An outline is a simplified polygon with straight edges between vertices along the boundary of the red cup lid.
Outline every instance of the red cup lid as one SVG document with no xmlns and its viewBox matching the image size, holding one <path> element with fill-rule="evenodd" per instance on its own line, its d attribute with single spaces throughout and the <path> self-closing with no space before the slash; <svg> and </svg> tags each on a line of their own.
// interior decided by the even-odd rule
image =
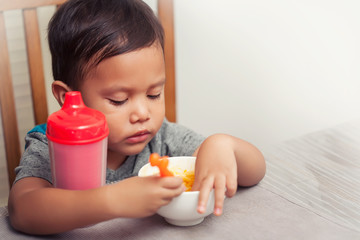
<svg viewBox="0 0 360 240">
<path fill-rule="evenodd" d="M 81 93 L 77 91 L 66 92 L 64 104 L 61 109 L 48 117 L 46 135 L 49 140 L 63 144 L 74 145 L 85 144 L 99 141 L 107 137 L 109 133 L 109 131 L 106 120 L 105 115 L 99 111 L 87 107 L 82 100 Z"/>
</svg>

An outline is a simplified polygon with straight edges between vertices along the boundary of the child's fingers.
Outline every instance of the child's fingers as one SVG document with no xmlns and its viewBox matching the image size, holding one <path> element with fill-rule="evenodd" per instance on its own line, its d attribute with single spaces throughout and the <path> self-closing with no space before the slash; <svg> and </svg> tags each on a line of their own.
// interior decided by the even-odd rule
<svg viewBox="0 0 360 240">
<path fill-rule="evenodd" d="M 238 184 L 236 179 L 238 178 L 228 178 L 226 181 L 226 195 L 227 197 L 231 197 L 234 196 L 237 190 Z"/>
<path fill-rule="evenodd" d="M 200 180 L 199 182 L 197 178 L 195 178 L 195 180 L 194 181 L 191 189 L 193 190 L 191 191 L 198 191 L 200 188 Z M 196 172 L 195 175 L 196 176 Z"/>
<path fill-rule="evenodd" d="M 157 180 L 160 181 L 161 188 L 157 192 L 158 196 L 164 201 L 161 205 L 164 205 L 168 203 L 174 198 L 178 196 L 183 193 L 186 189 L 184 185 L 181 177 L 157 177 Z"/>
<path fill-rule="evenodd" d="M 197 211 L 200 213 L 200 214 L 205 212 L 210 192 L 213 188 L 214 184 L 214 180 L 211 176 L 211 178 L 207 178 L 202 181 L 200 188 Z"/>
<path fill-rule="evenodd" d="M 183 183 L 183 179 L 180 177 L 161 177 L 160 179 L 161 183 L 164 188 L 173 189 L 179 188 Z"/>
<path fill-rule="evenodd" d="M 164 191 L 163 200 L 167 201 L 166 202 L 166 203 L 170 202 L 173 198 L 177 197 L 183 193 L 186 189 L 186 187 L 182 185 L 181 187 L 174 189 L 167 189 Z"/>
<path fill-rule="evenodd" d="M 221 176 L 223 177 L 217 177 L 215 180 L 214 187 L 215 185 L 215 199 L 214 214 L 218 216 L 222 214 L 223 209 L 223 205 L 226 188 L 225 190 L 226 179 L 225 176 Z"/>
</svg>

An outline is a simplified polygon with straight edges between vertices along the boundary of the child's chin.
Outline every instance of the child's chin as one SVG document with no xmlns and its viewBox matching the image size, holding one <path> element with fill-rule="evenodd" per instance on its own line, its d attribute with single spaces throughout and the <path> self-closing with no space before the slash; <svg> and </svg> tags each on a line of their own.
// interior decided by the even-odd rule
<svg viewBox="0 0 360 240">
<path fill-rule="evenodd" d="M 124 151 L 127 156 L 136 155 L 142 152 L 145 147 L 148 144 L 146 143 L 138 143 L 138 144 L 128 147 L 126 147 L 128 148 L 124 150 L 126 151 Z"/>
</svg>

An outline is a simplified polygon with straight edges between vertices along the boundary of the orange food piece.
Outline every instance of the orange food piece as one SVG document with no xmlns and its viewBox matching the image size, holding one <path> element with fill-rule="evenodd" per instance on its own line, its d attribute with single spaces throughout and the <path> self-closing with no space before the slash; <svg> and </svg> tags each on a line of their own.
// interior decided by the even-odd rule
<svg viewBox="0 0 360 240">
<path fill-rule="evenodd" d="M 159 169 L 161 178 L 162 177 L 171 176 L 175 176 L 174 175 L 171 171 L 169 171 L 167 167 L 168 167 L 169 161 L 167 156 L 161 157 L 156 153 L 151 153 L 149 161 L 151 166 L 157 166 Z"/>
</svg>

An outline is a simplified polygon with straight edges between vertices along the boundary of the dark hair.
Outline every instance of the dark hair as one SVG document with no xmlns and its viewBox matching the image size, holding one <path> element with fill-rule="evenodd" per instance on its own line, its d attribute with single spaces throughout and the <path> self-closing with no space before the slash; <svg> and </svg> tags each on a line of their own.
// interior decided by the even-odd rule
<svg viewBox="0 0 360 240">
<path fill-rule="evenodd" d="M 164 34 L 162 26 L 150 7 L 140 0 L 69 0 L 58 9 L 52 18 L 49 24 L 48 38 L 52 59 L 53 79 L 62 81 L 74 90 L 76 90 L 90 69 L 100 63 L 104 59 L 146 47 L 158 42 L 162 49 L 164 48 Z"/>
</svg>

